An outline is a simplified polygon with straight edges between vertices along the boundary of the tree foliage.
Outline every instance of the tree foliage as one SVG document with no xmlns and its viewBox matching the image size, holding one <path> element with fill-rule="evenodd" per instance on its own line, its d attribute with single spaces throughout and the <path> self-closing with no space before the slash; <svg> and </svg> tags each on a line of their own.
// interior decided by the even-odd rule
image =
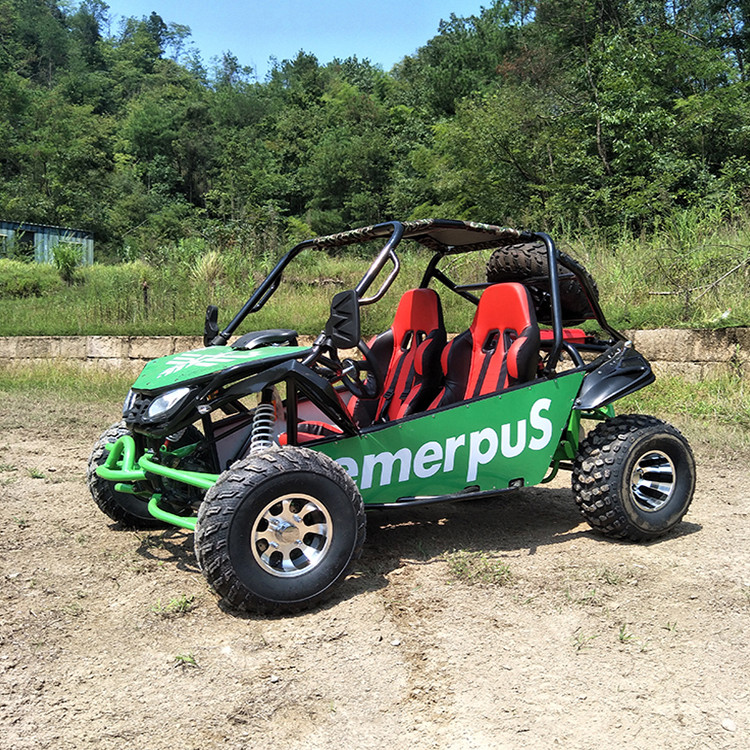
<svg viewBox="0 0 750 750">
<path fill-rule="evenodd" d="M 261 235 L 252 227 L 267 225 L 277 231 L 322 233 L 387 219 L 443 215 L 542 228 L 558 225 L 649 231 L 681 209 L 705 208 L 731 215 L 750 200 L 750 57 L 748 21 L 750 3 L 741 0 L 496 0 L 474 17 L 449 17 L 431 40 L 388 72 L 355 57 L 323 64 L 304 50 L 291 60 L 276 61 L 264 82 L 230 53 L 206 66 L 191 44 L 189 29 L 157 15 L 127 19 L 111 34 L 104 0 L 84 0 L 77 6 L 52 0 L 0 0 L 0 218 L 93 228 L 98 245 L 115 258 L 155 252 L 161 244 L 196 234 L 235 244 Z"/>
</svg>

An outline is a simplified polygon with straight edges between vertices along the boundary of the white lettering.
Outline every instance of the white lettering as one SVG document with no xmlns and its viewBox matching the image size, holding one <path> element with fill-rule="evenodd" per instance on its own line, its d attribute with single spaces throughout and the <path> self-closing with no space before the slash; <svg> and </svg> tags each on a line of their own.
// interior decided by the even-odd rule
<svg viewBox="0 0 750 750">
<path fill-rule="evenodd" d="M 440 470 L 440 464 L 443 458 L 443 449 L 441 444 L 435 441 L 430 441 L 421 446 L 415 455 L 413 469 L 416 476 L 420 478 L 427 478 L 432 476 Z"/>
<path fill-rule="evenodd" d="M 458 448 L 465 446 L 466 437 L 464 434 L 456 437 L 450 437 L 446 440 L 445 457 L 443 472 L 448 472 L 453 471 L 455 463 L 455 456 Z"/>
<path fill-rule="evenodd" d="M 401 482 L 407 481 L 409 477 L 412 457 L 411 451 L 407 448 L 402 448 L 394 454 L 387 452 L 382 452 L 376 455 L 372 454 L 366 455 L 363 460 L 361 489 L 367 489 L 372 486 L 374 469 L 376 465 L 380 465 L 381 469 L 380 480 L 380 486 L 391 484 L 391 478 L 394 464 L 396 460 L 400 461 L 399 477 L 398 481 Z"/>
<path fill-rule="evenodd" d="M 522 453 L 526 445 L 526 419 L 517 422 L 518 426 L 517 433 L 517 440 L 515 445 L 511 445 L 510 439 L 511 437 L 511 424 L 503 424 L 501 428 L 501 449 L 502 455 L 508 458 L 512 458 Z"/>
<path fill-rule="evenodd" d="M 465 464 L 459 449 L 467 446 L 467 434 L 445 438 L 444 444 L 434 440 L 428 441 L 418 447 L 415 454 L 408 448 L 404 447 L 394 453 L 386 451 L 376 454 L 363 455 L 361 468 L 356 458 L 344 457 L 335 459 L 354 479 L 361 473 L 360 488 L 364 490 L 372 487 L 374 483 L 384 486 L 390 485 L 392 481 L 405 482 L 412 476 L 423 480 L 435 476 L 438 472 L 449 473 L 465 465 L 467 469 L 466 482 L 473 483 L 477 478 L 479 467 L 491 463 L 499 450 L 504 458 L 511 459 L 521 455 L 526 449 L 540 451 L 549 445 L 553 435 L 553 422 L 545 413 L 549 411 L 552 401 L 548 398 L 540 398 L 531 406 L 529 418 L 499 425 L 500 436 L 494 428 L 486 427 L 468 434 L 468 457 Z M 399 462 L 397 480 L 394 480 L 395 463 Z M 376 476 L 377 467 L 380 473 Z"/>
<path fill-rule="evenodd" d="M 467 481 L 471 482 L 475 480 L 477 475 L 478 466 L 489 463 L 495 456 L 498 448 L 498 441 L 497 434 L 494 429 L 487 427 L 480 431 L 472 432 L 470 436 L 469 459 L 467 477 Z M 488 446 L 487 450 L 481 451 L 481 445 L 486 442 Z"/>
<path fill-rule="evenodd" d="M 356 478 L 359 472 L 357 463 L 355 459 L 348 457 L 343 457 L 335 459 L 349 474 L 352 478 Z"/>
<path fill-rule="evenodd" d="M 542 431 L 541 437 L 532 436 L 528 443 L 531 450 L 540 450 L 546 447 L 549 443 L 552 436 L 552 421 L 549 419 L 540 415 L 540 412 L 549 410 L 551 403 L 551 398 L 538 399 L 533 405 L 530 414 L 530 421 L 532 429 Z"/>
</svg>

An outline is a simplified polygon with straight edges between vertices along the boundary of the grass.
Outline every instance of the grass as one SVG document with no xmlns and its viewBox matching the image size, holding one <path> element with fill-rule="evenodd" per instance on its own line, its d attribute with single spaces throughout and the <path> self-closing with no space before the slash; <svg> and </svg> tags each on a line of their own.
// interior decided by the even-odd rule
<svg viewBox="0 0 750 750">
<path fill-rule="evenodd" d="M 619 628 L 618 638 L 620 643 L 628 643 L 632 641 L 634 637 L 632 633 L 627 630 L 627 625 L 624 623 L 622 623 Z"/>
<path fill-rule="evenodd" d="M 650 386 L 622 399 L 615 407 L 620 411 L 629 411 L 645 413 L 662 413 L 689 416 L 717 424 L 734 425 L 750 431 L 750 388 L 747 382 L 740 377 L 723 376 L 698 382 L 690 382 L 678 377 L 660 377 Z"/>
<path fill-rule="evenodd" d="M 164 618 L 178 617 L 186 614 L 196 607 L 195 595 L 185 595 L 183 594 L 170 600 L 167 604 L 163 604 L 160 599 L 150 610 Z"/>
<path fill-rule="evenodd" d="M 73 402 L 110 401 L 122 401 L 133 380 L 132 374 L 100 371 L 94 369 L 83 371 L 79 367 L 52 362 L 29 365 L 18 363 L 0 368 L 0 390 L 10 394 L 19 393 L 30 395 L 48 396 L 53 393 L 57 399 Z"/>
<path fill-rule="evenodd" d="M 654 384 L 614 403 L 618 413 L 633 413 L 652 414 L 677 425 L 694 445 L 702 444 L 716 454 L 733 455 L 737 457 L 750 450 L 750 390 L 746 381 L 736 377 L 725 376 L 697 382 L 690 382 L 678 377 L 658 377 Z"/>
<path fill-rule="evenodd" d="M 616 571 L 606 567 L 598 571 L 597 578 L 608 585 L 617 586 L 624 582 L 627 574 Z"/>
<path fill-rule="evenodd" d="M 205 242 L 161 248 L 156 262 L 138 261 L 77 269 L 72 283 L 63 283 L 54 268 L 0 259 L 0 335 L 192 335 L 202 333 L 206 305 L 220 305 L 220 324 L 226 324 L 281 256 L 281 246 L 272 253 L 244 253 L 237 250 L 220 251 Z M 727 224 L 717 215 L 687 211 L 670 219 L 653 238 L 634 237 L 624 232 L 616 239 L 604 239 L 596 235 L 557 237 L 560 246 L 583 263 L 598 283 L 602 305 L 610 323 L 617 328 L 692 327 L 723 327 L 750 324 L 750 297 L 745 293 L 750 279 L 750 217 L 740 217 Z M 251 316 L 243 330 L 286 327 L 304 334 L 318 334 L 327 319 L 330 300 L 335 292 L 356 286 L 378 248 L 372 243 L 332 255 L 320 250 L 301 253 L 286 270 L 282 284 L 265 307 Z M 363 331 L 368 336 L 389 327 L 396 302 L 404 290 L 418 285 L 431 253 L 406 243 L 399 248 L 401 272 L 384 300 L 363 310 Z M 487 252 L 445 259 L 440 266 L 465 281 L 480 281 L 483 277 Z M 472 317 L 472 305 L 441 288 L 447 328 L 455 332 L 466 329 Z M 387 266 L 369 291 L 374 292 L 391 269 Z"/>
<path fill-rule="evenodd" d="M 192 653 L 186 653 L 184 654 L 178 654 L 174 656 L 173 666 L 181 668 L 198 668 L 199 666 L 195 657 Z"/>
<path fill-rule="evenodd" d="M 273 265 L 270 259 L 238 258 L 236 254 L 219 255 L 214 251 L 209 251 L 189 265 L 173 260 L 157 267 L 141 262 L 127 263 L 114 266 L 98 265 L 80 269 L 76 284 L 55 286 L 48 283 L 49 268 L 38 266 L 36 272 L 45 279 L 35 286 L 29 282 L 24 288 L 40 289 L 39 294 L 3 292 L 4 265 L 0 265 L 0 335 L 196 335 L 202 333 L 206 305 L 220 305 L 220 324 L 225 325 L 243 304 Z M 265 306 L 249 318 L 244 331 L 283 327 L 292 328 L 303 334 L 319 334 L 328 317 L 331 298 L 337 291 L 355 287 L 370 263 L 358 254 L 334 256 L 319 251 L 301 254 L 285 271 L 283 283 Z M 429 256 L 423 252 L 418 259 L 408 249 L 402 256 L 402 271 L 388 296 L 392 303 L 367 307 L 363 314 L 363 329 L 366 334 L 379 332 L 390 325 L 395 302 L 403 291 L 416 285 Z M 370 290 L 377 290 L 379 280 Z"/>
<path fill-rule="evenodd" d="M 750 299 L 746 293 L 750 277 L 750 218 L 741 215 L 728 222 L 718 212 L 688 210 L 671 217 L 652 237 L 635 237 L 623 231 L 617 239 L 604 240 L 593 235 L 568 238 L 567 249 L 586 266 L 599 285 L 601 300 L 609 321 L 618 328 L 698 327 L 709 328 L 750 325 Z"/>
<path fill-rule="evenodd" d="M 599 636 L 597 634 L 587 635 L 578 630 L 574 635 L 573 642 L 574 650 L 578 653 L 591 646 L 593 641 Z"/>
<path fill-rule="evenodd" d="M 505 586 L 513 583 L 513 575 L 507 564 L 492 557 L 486 553 L 478 551 L 458 550 L 445 555 L 450 578 L 455 581 L 471 585 L 480 584 L 500 586 Z"/>
</svg>

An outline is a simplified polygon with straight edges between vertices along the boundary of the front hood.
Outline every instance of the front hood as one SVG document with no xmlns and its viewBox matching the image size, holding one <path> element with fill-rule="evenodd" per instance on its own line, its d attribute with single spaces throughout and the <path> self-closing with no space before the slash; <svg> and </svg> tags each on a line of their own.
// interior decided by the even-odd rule
<svg viewBox="0 0 750 750">
<path fill-rule="evenodd" d="M 132 386 L 136 390 L 155 390 L 192 381 L 237 365 L 256 362 L 262 363 L 266 360 L 270 363 L 296 358 L 310 351 L 309 347 L 295 346 L 268 346 L 247 351 L 215 346 L 180 353 L 159 358 L 148 362 Z"/>
</svg>

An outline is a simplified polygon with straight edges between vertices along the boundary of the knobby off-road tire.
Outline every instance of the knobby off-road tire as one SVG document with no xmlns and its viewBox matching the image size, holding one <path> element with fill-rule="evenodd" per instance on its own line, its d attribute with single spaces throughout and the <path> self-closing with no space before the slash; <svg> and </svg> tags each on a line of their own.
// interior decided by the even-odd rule
<svg viewBox="0 0 750 750">
<path fill-rule="evenodd" d="M 654 417 L 641 415 L 619 415 L 598 425 L 581 444 L 572 475 L 572 484 L 578 506 L 590 525 L 604 535 L 638 541 L 648 540 L 665 534 L 679 523 L 687 511 L 693 496 L 696 475 L 693 454 L 684 436 L 674 427 Z"/>
<path fill-rule="evenodd" d="M 102 434 L 93 447 L 88 463 L 87 476 L 88 487 L 94 500 L 102 512 L 125 528 L 134 529 L 148 529 L 163 528 L 165 524 L 153 517 L 148 511 L 146 501 L 134 495 L 115 491 L 113 482 L 103 479 L 96 474 L 95 469 L 104 464 L 108 454 L 105 446 L 123 436 L 132 434 L 122 421 L 113 425 Z"/>
<path fill-rule="evenodd" d="M 512 281 L 523 281 L 529 278 L 548 275 L 548 260 L 546 246 L 542 241 L 527 243 L 520 243 L 495 250 L 488 260 L 486 274 L 488 282 L 497 283 Z M 566 323 L 573 324 L 581 322 L 587 318 L 590 309 L 586 300 L 581 298 L 583 292 L 578 282 L 574 278 L 560 280 L 560 288 L 563 311 L 567 312 Z M 590 284 L 597 301 L 599 296 L 597 284 L 583 265 L 565 253 L 558 251 L 560 255 L 576 269 Z M 558 264 L 558 272 L 562 274 L 569 273 L 568 269 Z"/>
<path fill-rule="evenodd" d="M 364 504 L 356 485 L 341 466 L 322 454 L 300 447 L 273 448 L 237 462 L 225 472 L 208 492 L 199 510 L 195 536 L 196 557 L 209 584 L 227 606 L 234 609 L 266 614 L 284 614 L 307 609 L 325 600 L 361 553 L 365 537 Z"/>
</svg>

